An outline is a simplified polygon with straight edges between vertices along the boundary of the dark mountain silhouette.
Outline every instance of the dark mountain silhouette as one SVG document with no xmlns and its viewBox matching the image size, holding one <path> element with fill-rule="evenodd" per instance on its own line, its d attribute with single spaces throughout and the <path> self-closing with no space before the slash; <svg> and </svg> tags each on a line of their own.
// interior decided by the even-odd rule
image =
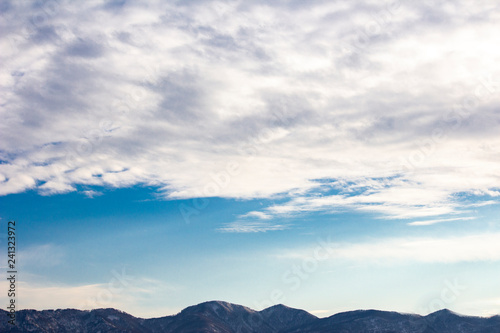
<svg viewBox="0 0 500 333">
<path fill-rule="evenodd" d="M 264 309 L 257 314 L 274 329 L 272 332 L 290 331 L 291 328 L 301 325 L 307 325 L 316 322 L 318 318 L 303 310 L 301 310 L 290 308 L 281 304 Z"/>
<path fill-rule="evenodd" d="M 305 311 L 281 305 L 275 305 L 259 312 L 243 306 L 220 301 L 211 301 L 188 307 L 175 315 L 149 319 L 137 318 L 116 309 L 98 309 L 90 311 L 84 311 L 72 309 L 58 310 L 21 310 L 16 313 L 16 327 L 7 322 L 7 312 L 2 309 L 0 315 L 5 319 L 0 321 L 0 332 L 17 332 L 50 333 L 54 332 L 89 333 L 119 332 L 136 333 L 270 333 L 324 333 L 328 332 L 349 333 L 369 332 L 374 333 L 500 333 L 500 315 L 488 318 L 463 316 L 447 310 L 441 310 L 425 316 L 373 310 L 360 310 L 341 313 L 325 318 L 318 318 Z"/>
</svg>

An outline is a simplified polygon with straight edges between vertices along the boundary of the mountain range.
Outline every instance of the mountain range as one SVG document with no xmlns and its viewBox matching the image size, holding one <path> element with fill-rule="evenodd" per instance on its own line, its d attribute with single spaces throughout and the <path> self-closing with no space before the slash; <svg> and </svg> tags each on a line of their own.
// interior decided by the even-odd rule
<svg viewBox="0 0 500 333">
<path fill-rule="evenodd" d="M 21 310 L 16 312 L 16 326 L 9 324 L 7 311 L 1 310 L 0 332 L 19 332 L 102 333 L 107 332 L 152 333 L 162 332 L 175 333 L 312 333 L 336 332 L 341 333 L 489 333 L 500 333 L 500 315 L 487 318 L 460 315 L 445 309 L 424 316 L 413 314 L 372 310 L 361 310 L 339 313 L 326 318 L 319 318 L 303 310 L 291 308 L 280 304 L 258 311 L 243 306 L 220 301 L 210 301 L 186 308 L 176 315 L 147 319 L 138 318 L 113 308 L 89 310 L 63 309 L 55 310 Z"/>
</svg>

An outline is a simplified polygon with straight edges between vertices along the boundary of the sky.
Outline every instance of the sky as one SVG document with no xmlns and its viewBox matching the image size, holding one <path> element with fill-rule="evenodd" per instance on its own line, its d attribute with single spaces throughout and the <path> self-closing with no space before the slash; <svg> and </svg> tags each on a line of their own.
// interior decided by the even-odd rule
<svg viewBox="0 0 500 333">
<path fill-rule="evenodd" d="M 487 316 L 500 313 L 500 104 L 500 3 L 483 0 L 272 1 L 198 1 L 6 1 L 0 2 L 0 92 L 0 237 L 1 270 L 6 271 L 7 221 L 16 220 L 18 263 L 18 307 L 36 309 L 74 308 L 85 309 L 113 307 L 144 318 L 174 314 L 188 306 L 210 300 L 223 300 L 259 310 L 278 303 L 306 310 L 320 317 L 357 309 L 376 309 L 425 314 L 444 308 L 464 314 Z M 7 281 L 2 279 L 0 289 L 7 291 Z M 7 304 L 6 292 L 2 292 L 2 303 Z"/>
</svg>

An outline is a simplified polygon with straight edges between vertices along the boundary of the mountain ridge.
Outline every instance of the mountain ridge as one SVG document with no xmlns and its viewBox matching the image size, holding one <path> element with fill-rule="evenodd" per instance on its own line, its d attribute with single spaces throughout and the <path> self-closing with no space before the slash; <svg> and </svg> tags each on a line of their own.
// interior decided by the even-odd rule
<svg viewBox="0 0 500 333">
<path fill-rule="evenodd" d="M 304 310 L 292 308 L 282 304 L 274 305 L 260 311 L 254 310 L 245 306 L 221 301 L 209 301 L 187 307 L 174 315 L 147 319 L 135 317 L 125 312 L 112 308 L 106 308 L 90 310 L 65 309 L 49 310 L 20 310 L 16 312 L 16 326 L 9 325 L 7 320 L 0 321 L 0 331 L 13 333 L 22 332 L 44 333 L 61 332 L 92 332 L 169 333 L 295 333 L 313 333 L 334 332 L 353 333 L 357 332 L 388 333 L 398 332 L 411 333 L 500 333 L 500 315 L 485 317 L 464 316 L 445 309 L 434 312 L 425 316 L 388 311 L 372 310 L 357 310 L 338 313 L 325 318 L 319 318 Z M 7 311 L 1 310 L 0 316 L 7 318 Z"/>
</svg>

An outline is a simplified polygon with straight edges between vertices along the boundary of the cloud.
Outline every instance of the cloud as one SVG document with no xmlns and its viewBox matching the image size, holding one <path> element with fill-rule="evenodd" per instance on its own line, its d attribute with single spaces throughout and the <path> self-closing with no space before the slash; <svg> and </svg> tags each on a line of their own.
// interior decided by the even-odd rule
<svg viewBox="0 0 500 333">
<path fill-rule="evenodd" d="M 94 197 L 103 195 L 103 193 L 101 192 L 96 191 L 92 190 L 87 190 L 82 192 L 84 193 L 86 197 L 90 198 L 94 198 Z"/>
<path fill-rule="evenodd" d="M 35 189 L 45 195 L 75 191 L 79 185 L 126 187 L 142 184 L 154 186 L 167 198 L 219 197 L 248 199 L 286 196 L 290 202 L 250 214 L 264 216 L 283 213 L 318 210 L 329 211 L 342 207 L 374 212 L 393 218 L 427 217 L 461 213 L 458 195 L 465 192 L 484 200 L 498 196 L 500 185 L 499 133 L 500 49 L 494 39 L 499 17 L 496 4 L 484 1 L 472 4 L 466 1 L 440 2 L 431 8 L 426 3 L 398 2 L 392 6 L 364 1 L 355 4 L 349 1 L 300 3 L 250 1 L 169 3 L 157 1 L 107 6 L 104 2 L 80 4 L 65 2 L 35 5 L 18 1 L 4 8 L 1 41 L 3 70 L 0 88 L 6 97 L 1 109 L 0 142 L 0 195 Z M 340 195 L 324 195 L 317 180 L 346 182 Z"/>
<path fill-rule="evenodd" d="M 240 216 L 240 218 L 256 218 L 264 220 L 270 219 L 271 217 L 271 216 L 265 213 L 258 211 L 252 211 L 248 213 Z"/>
<path fill-rule="evenodd" d="M 139 316 L 151 317 L 177 313 L 180 309 L 169 309 L 158 305 L 163 297 L 176 292 L 179 287 L 173 286 L 167 283 L 144 277 L 135 276 L 123 278 L 117 271 L 115 276 L 105 283 L 101 283 L 78 285 L 67 285 L 63 284 L 34 282 L 23 280 L 17 282 L 17 288 L 22 291 L 22 301 L 20 305 L 22 309 L 35 309 L 39 310 L 72 308 L 84 310 L 90 310 L 100 308 L 115 308 Z M 0 287 L 8 289 L 8 281 L 0 281 Z"/>
<path fill-rule="evenodd" d="M 473 313 L 473 311 L 478 311 L 475 309 L 482 309 L 479 315 L 486 317 L 497 316 L 500 311 L 500 298 L 490 297 L 485 298 L 466 302 L 462 307 L 464 308 L 463 313 Z"/>
<path fill-rule="evenodd" d="M 415 226 L 430 225 L 438 223 L 454 221 L 458 221 L 471 220 L 475 219 L 475 217 L 459 217 L 461 218 L 456 218 L 438 219 L 426 220 L 418 221 L 414 221 L 407 224 L 410 225 Z"/>
<path fill-rule="evenodd" d="M 388 238 L 369 242 L 349 243 L 340 243 L 330 242 L 321 246 L 328 255 L 327 260 L 334 262 L 342 260 L 361 262 L 368 262 L 376 264 L 405 264 L 414 262 L 427 263 L 452 263 L 485 261 L 495 262 L 500 260 L 500 245 L 498 241 L 499 233 L 488 233 L 463 236 L 432 238 L 419 237 L 409 238 Z M 278 256 L 281 258 L 309 258 L 314 251 L 308 250 L 304 251 L 292 251 Z"/>
<path fill-rule="evenodd" d="M 23 249 L 18 252 L 19 261 L 20 265 L 27 267 L 52 267 L 57 266 L 63 263 L 66 257 L 66 253 L 65 249 L 61 246 L 52 244 L 42 244 L 33 246 Z"/>
<path fill-rule="evenodd" d="M 236 221 L 227 224 L 223 227 L 222 227 L 217 230 L 221 232 L 236 233 L 251 233 L 264 232 L 271 231 L 284 230 L 289 228 L 289 226 L 282 224 L 270 223 L 255 221 Z"/>
<path fill-rule="evenodd" d="M 415 183 L 398 176 L 385 178 L 359 178 L 347 181 L 317 180 L 315 186 L 311 186 L 310 190 L 294 195 L 286 202 L 269 206 L 262 212 L 252 212 L 254 216 L 261 213 L 268 218 L 284 216 L 298 216 L 312 212 L 335 212 L 349 210 L 379 213 L 382 217 L 390 219 L 408 219 L 471 213 L 471 208 L 497 204 L 495 200 L 486 200 L 478 202 L 471 202 L 476 198 L 473 193 L 468 192 L 466 187 L 456 189 L 456 197 L 450 188 L 429 185 L 423 188 L 421 184 Z M 469 217 L 454 217 L 450 218 L 411 222 L 409 225 L 428 225 L 440 222 L 473 219 Z"/>
</svg>

